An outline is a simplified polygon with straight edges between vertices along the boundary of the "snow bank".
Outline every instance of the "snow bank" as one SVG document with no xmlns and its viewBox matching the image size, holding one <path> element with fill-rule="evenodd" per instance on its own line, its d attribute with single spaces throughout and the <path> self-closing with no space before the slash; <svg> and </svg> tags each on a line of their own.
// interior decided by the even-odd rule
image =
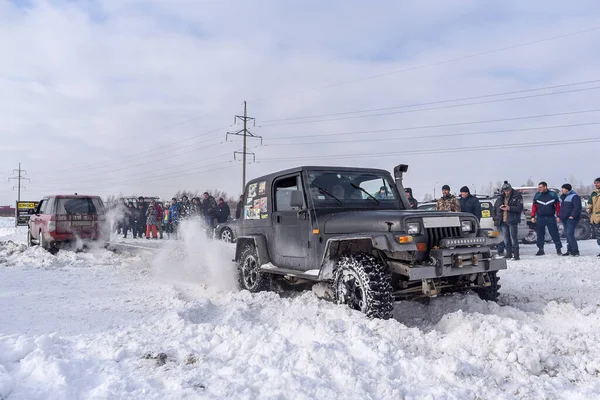
<svg viewBox="0 0 600 400">
<path fill-rule="evenodd" d="M 0 399 L 130 398 L 135 399 L 297 398 L 302 399 L 339 398 L 408 399 L 549 398 L 574 399 L 596 398 L 600 390 L 600 307 L 592 285 L 600 280 L 598 261 L 595 257 L 566 258 L 553 256 L 533 257 L 534 248 L 524 246 L 522 262 L 509 262 L 509 269 L 500 273 L 502 286 L 499 304 L 481 301 L 476 295 L 462 294 L 432 299 L 429 303 L 397 302 L 392 321 L 369 320 L 359 313 L 318 299 L 312 292 L 252 293 L 236 291 L 231 263 L 233 246 L 207 240 L 193 226 L 181 242 L 169 243 L 161 251 L 115 254 L 104 250 L 87 253 L 60 252 L 55 256 L 13 243 L 0 244 L 0 361 Z M 594 241 L 580 243 L 583 254 L 598 252 Z"/>
</svg>

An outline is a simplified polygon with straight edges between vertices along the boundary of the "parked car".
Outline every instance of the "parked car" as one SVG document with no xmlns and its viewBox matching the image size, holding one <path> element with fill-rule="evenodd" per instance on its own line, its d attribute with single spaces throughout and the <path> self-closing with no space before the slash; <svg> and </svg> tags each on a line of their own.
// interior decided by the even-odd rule
<svg viewBox="0 0 600 400">
<path fill-rule="evenodd" d="M 231 243 L 235 243 L 237 237 L 236 233 L 236 229 L 238 224 L 238 220 L 229 220 L 223 223 L 218 224 L 215 228 L 214 233 L 214 237 L 224 242 Z"/>
<path fill-rule="evenodd" d="M 39 203 L 36 209 L 32 210 L 28 225 L 27 241 L 29 246 L 38 245 L 43 248 L 52 251 L 56 251 L 60 245 L 80 239 L 84 241 L 93 240 L 102 240 L 108 242 L 110 228 L 105 225 L 105 207 L 100 196 L 74 195 L 58 195 L 44 197 Z"/>
</svg>

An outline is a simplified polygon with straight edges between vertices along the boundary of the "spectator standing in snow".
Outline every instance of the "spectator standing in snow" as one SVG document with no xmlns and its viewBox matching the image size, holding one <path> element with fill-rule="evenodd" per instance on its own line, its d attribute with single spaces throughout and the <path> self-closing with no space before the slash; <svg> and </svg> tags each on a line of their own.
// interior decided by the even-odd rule
<svg viewBox="0 0 600 400">
<path fill-rule="evenodd" d="M 213 196 L 208 193 L 209 192 L 204 192 L 203 197 L 204 197 L 201 204 L 202 215 L 204 219 L 207 228 L 214 229 L 214 220 L 217 214 L 217 205 L 216 201 Z"/>
<path fill-rule="evenodd" d="M 461 207 L 459 201 L 455 196 L 450 193 L 450 189 L 449 185 L 442 185 L 442 197 L 437 201 L 436 206 L 436 210 L 444 211 L 459 212 L 461 211 Z"/>
<path fill-rule="evenodd" d="M 169 214 L 170 204 L 167 200 L 164 205 L 163 216 L 162 221 L 163 229 L 166 234 L 168 239 L 170 238 L 171 230 L 171 226 L 169 222 Z"/>
<path fill-rule="evenodd" d="M 136 211 L 134 207 L 132 202 L 128 202 L 127 206 L 123 213 L 123 238 L 127 238 L 127 233 L 131 228 L 134 239 L 136 234 L 135 231 L 135 215 Z"/>
<path fill-rule="evenodd" d="M 575 229 L 580 219 L 582 208 L 582 204 L 580 196 L 573 190 L 571 184 L 565 183 L 561 188 L 562 194 L 559 201 L 561 201 L 559 218 L 557 218 L 557 222 L 562 222 L 564 227 L 566 238 L 567 236 L 567 252 L 562 255 L 564 256 L 579 256 L 579 251 L 577 242 L 575 236 Z"/>
<path fill-rule="evenodd" d="M 153 204 L 150 204 L 146 212 L 146 239 L 150 239 L 150 232 L 152 232 L 153 239 L 157 239 L 157 217 L 156 210 Z"/>
<path fill-rule="evenodd" d="M 405 188 L 405 192 L 408 198 L 409 203 L 410 205 L 410 209 L 417 209 L 418 205 L 418 203 L 416 199 L 414 199 L 413 194 L 413 192 L 411 188 Z"/>
<path fill-rule="evenodd" d="M 241 195 L 239 199 L 239 201 L 236 206 L 236 209 L 235 218 L 239 220 L 241 217 L 242 212 L 243 208 L 243 195 Z"/>
<path fill-rule="evenodd" d="M 523 199 L 521 194 L 513 189 L 509 182 L 505 180 L 502 189 L 502 193 L 500 197 L 500 201 L 495 203 L 498 205 L 496 212 L 502 222 L 502 226 L 506 253 L 505 258 L 508 259 L 520 260 L 518 233 L 518 226 L 521 221 L 521 217 L 523 210 Z"/>
<path fill-rule="evenodd" d="M 226 204 L 223 198 L 219 198 L 219 199 L 216 216 L 218 224 L 219 223 L 225 223 L 229 219 L 230 213 L 230 209 L 227 203 Z"/>
<path fill-rule="evenodd" d="M 156 213 L 156 217 L 157 223 L 156 223 L 159 236 L 160 239 L 163 239 L 163 229 L 164 231 L 163 224 L 163 210 L 160 204 L 158 203 L 154 200 L 152 200 L 151 204 L 155 207 Z"/>
<path fill-rule="evenodd" d="M 378 200 L 384 200 L 388 199 L 388 190 L 386 186 L 381 186 L 380 189 L 375 196 Z"/>
<path fill-rule="evenodd" d="M 544 249 L 546 226 L 550 234 L 555 245 L 556 251 L 558 255 L 562 255 L 562 244 L 558 229 L 558 225 L 556 220 L 560 214 L 560 200 L 555 192 L 548 189 L 547 183 L 542 181 L 538 185 L 538 193 L 535 194 L 533 201 L 531 213 L 531 222 L 536 225 L 537 242 L 538 251 L 535 256 L 541 256 L 545 254 Z"/>
<path fill-rule="evenodd" d="M 478 198 L 470 194 L 470 190 L 467 186 L 463 186 L 460 190 L 461 197 L 459 203 L 460 201 L 460 211 L 473 214 L 479 222 L 481 218 L 481 205 Z"/>
<path fill-rule="evenodd" d="M 191 216 L 190 215 L 192 210 L 192 205 L 187 196 L 183 195 L 181 201 L 179 205 L 179 221 L 184 220 Z"/>
<path fill-rule="evenodd" d="M 588 213 L 590 214 L 590 221 L 595 234 L 597 241 L 597 243 L 600 247 L 600 177 L 594 181 L 595 189 L 591 194 L 586 208 Z M 597 255 L 600 257 L 600 254 Z"/>
<path fill-rule="evenodd" d="M 178 236 L 179 222 L 179 215 L 180 205 L 175 197 L 172 200 L 168 215 L 169 220 L 169 224 L 171 228 L 171 233 L 173 233 L 175 240 Z"/>
<path fill-rule="evenodd" d="M 146 229 L 146 217 L 143 203 L 138 203 L 137 210 L 136 208 L 134 227 L 135 225 L 134 234 L 134 238 L 138 237 L 141 238 Z"/>
<path fill-rule="evenodd" d="M 194 197 L 192 200 L 190 215 L 194 217 L 195 218 L 199 218 L 202 214 L 202 208 L 200 200 L 198 197 Z"/>
</svg>

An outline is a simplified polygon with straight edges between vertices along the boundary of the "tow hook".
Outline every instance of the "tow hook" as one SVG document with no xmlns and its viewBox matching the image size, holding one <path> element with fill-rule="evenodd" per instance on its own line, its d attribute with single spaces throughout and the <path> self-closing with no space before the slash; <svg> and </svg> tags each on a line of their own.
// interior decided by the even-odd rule
<svg viewBox="0 0 600 400">
<path fill-rule="evenodd" d="M 491 281 L 489 277 L 488 273 L 480 273 L 479 275 L 478 273 L 477 283 L 479 287 L 487 287 L 491 286 Z"/>
<path fill-rule="evenodd" d="M 462 268 L 463 266 L 463 260 L 462 255 L 458 254 L 453 257 L 454 258 L 453 261 L 454 267 Z"/>
<path fill-rule="evenodd" d="M 438 292 L 432 279 L 423 279 L 422 282 L 422 291 L 424 295 L 431 297 L 436 297 L 438 293 Z"/>
</svg>

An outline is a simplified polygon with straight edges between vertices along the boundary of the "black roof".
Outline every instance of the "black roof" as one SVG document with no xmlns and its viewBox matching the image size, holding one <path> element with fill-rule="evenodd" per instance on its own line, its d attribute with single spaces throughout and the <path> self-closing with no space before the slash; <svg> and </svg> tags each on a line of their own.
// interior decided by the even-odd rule
<svg viewBox="0 0 600 400">
<path fill-rule="evenodd" d="M 371 168 L 359 167 L 361 166 L 353 167 L 325 166 L 299 166 L 293 168 L 277 171 L 273 173 L 266 175 L 261 176 L 248 181 L 248 184 L 254 183 L 267 180 L 268 181 L 272 180 L 283 175 L 293 174 L 305 171 L 320 171 L 318 170 L 329 171 L 352 172 L 361 171 L 375 173 L 383 173 L 391 176 L 390 172 L 384 169 Z"/>
</svg>

